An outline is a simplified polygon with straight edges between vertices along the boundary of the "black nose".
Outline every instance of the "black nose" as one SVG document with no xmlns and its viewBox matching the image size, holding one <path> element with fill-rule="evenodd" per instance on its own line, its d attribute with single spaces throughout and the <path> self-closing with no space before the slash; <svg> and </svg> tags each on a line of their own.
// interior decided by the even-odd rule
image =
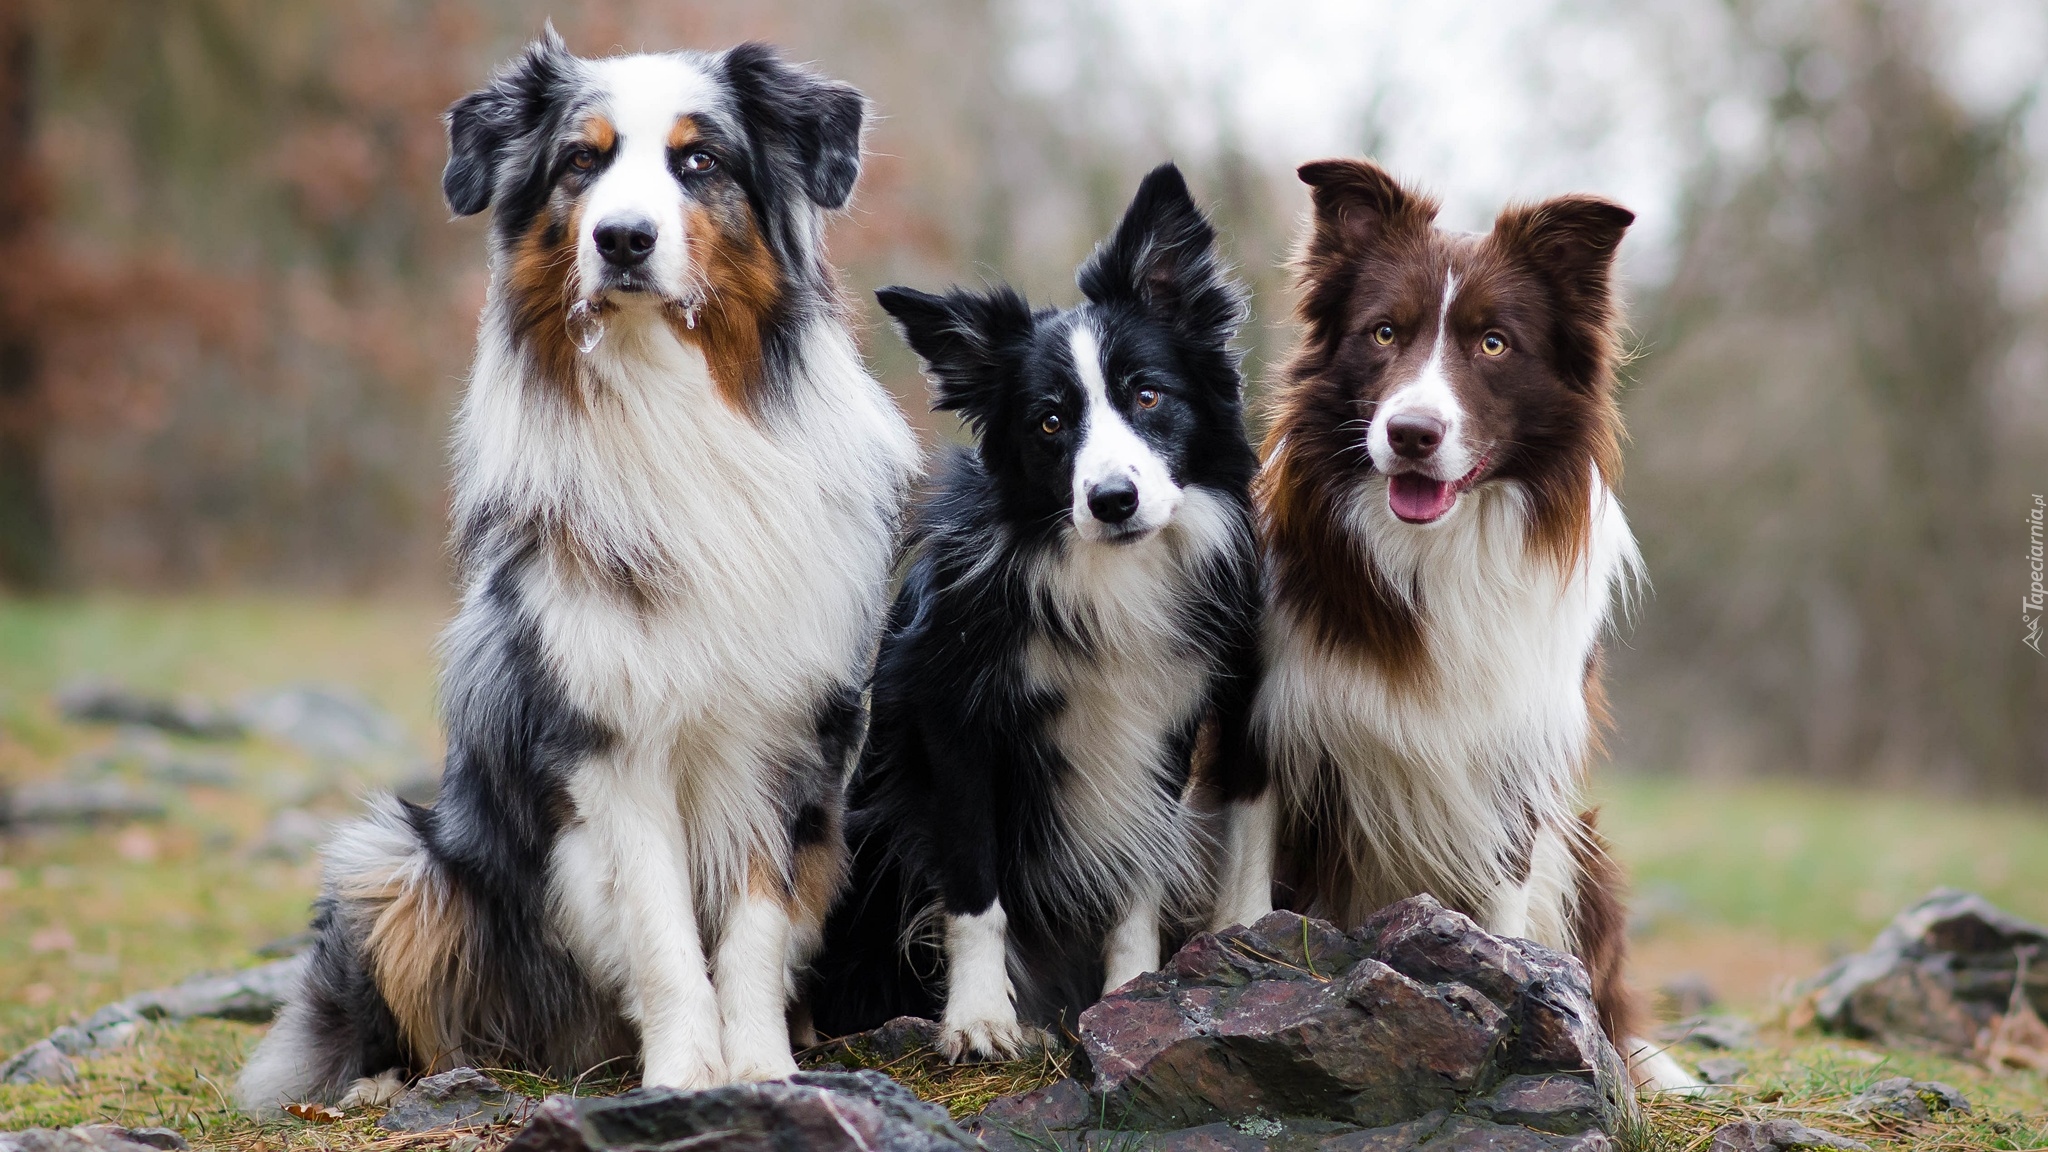
<svg viewBox="0 0 2048 1152">
<path fill-rule="evenodd" d="M 1442 442 L 1446 429 L 1443 421 L 1431 416 L 1415 414 L 1402 414 L 1390 418 L 1387 424 L 1387 433 L 1390 445 L 1397 456 L 1412 459 L 1423 459 L 1433 455 Z"/>
<path fill-rule="evenodd" d="M 1137 488 L 1129 478 L 1117 477 L 1091 487 L 1087 492 L 1088 506 L 1094 518 L 1107 524 L 1119 524 L 1129 519 L 1136 511 L 1139 501 Z"/>
<path fill-rule="evenodd" d="M 630 268 L 644 263 L 654 249 L 657 237 L 655 225 L 642 217 L 605 220 L 594 229 L 594 241 L 601 256 L 610 265 L 621 268 Z"/>
</svg>

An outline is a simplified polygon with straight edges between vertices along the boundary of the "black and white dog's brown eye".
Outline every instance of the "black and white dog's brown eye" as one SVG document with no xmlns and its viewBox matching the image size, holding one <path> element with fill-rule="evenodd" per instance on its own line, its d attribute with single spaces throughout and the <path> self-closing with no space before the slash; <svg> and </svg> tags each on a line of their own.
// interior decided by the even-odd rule
<svg viewBox="0 0 2048 1152">
<path fill-rule="evenodd" d="M 1058 415 L 1048 415 L 1041 421 L 1040 430 L 1047 435 L 1057 434 L 1063 428 L 1063 423 Z"/>
<path fill-rule="evenodd" d="M 1136 402 L 1141 409 L 1153 409 L 1159 404 L 1160 394 L 1154 389 L 1138 389 L 1135 395 Z"/>
<path fill-rule="evenodd" d="M 682 161 L 680 166 L 682 171 L 694 175 L 703 175 L 714 171 L 718 165 L 717 159 L 706 151 L 696 151 L 687 155 Z"/>
<path fill-rule="evenodd" d="M 568 159 L 568 163 L 571 168 L 580 172 L 588 172 L 596 166 L 598 160 L 598 156 L 595 150 L 587 147 L 579 147 L 570 152 Z"/>
</svg>

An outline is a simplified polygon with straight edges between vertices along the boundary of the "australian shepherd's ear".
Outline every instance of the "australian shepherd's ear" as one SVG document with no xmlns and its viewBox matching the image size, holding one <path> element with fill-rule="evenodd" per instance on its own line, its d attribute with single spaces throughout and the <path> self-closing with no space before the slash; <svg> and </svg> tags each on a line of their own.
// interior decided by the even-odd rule
<svg viewBox="0 0 2048 1152">
<path fill-rule="evenodd" d="M 458 217 L 480 213 L 492 205 L 500 180 L 514 175 L 499 171 L 513 141 L 537 130 L 549 114 L 555 91 L 575 66 L 575 58 L 550 23 L 524 53 L 496 74 L 488 85 L 459 99 L 445 115 L 451 153 L 443 174 L 443 193 L 449 207 Z"/>
<path fill-rule="evenodd" d="M 1024 299 L 1006 285 L 982 294 L 954 290 L 942 296 L 898 286 L 884 288 L 875 293 L 879 304 L 891 317 L 907 343 L 925 363 L 933 385 L 933 410 L 957 412 L 978 431 L 1028 344 L 1033 328 L 1032 312 Z"/>
<path fill-rule="evenodd" d="M 859 174 L 866 102 L 855 88 L 786 64 L 768 44 L 750 43 L 735 48 L 726 55 L 727 73 L 742 115 L 757 138 L 782 147 L 765 149 L 757 158 L 756 182 L 773 180 L 799 187 L 820 209 L 837 210 L 845 206 Z"/>
<path fill-rule="evenodd" d="M 1245 303 L 1239 290 L 1232 284 L 1215 251 L 1215 232 L 1194 202 L 1179 168 L 1167 163 L 1153 170 L 1142 182 L 1116 231 L 1077 272 L 1077 282 L 1087 299 L 1102 306 L 1133 305 L 1170 324 L 1178 337 L 1199 347 L 1221 351 L 1245 318 Z"/>
</svg>

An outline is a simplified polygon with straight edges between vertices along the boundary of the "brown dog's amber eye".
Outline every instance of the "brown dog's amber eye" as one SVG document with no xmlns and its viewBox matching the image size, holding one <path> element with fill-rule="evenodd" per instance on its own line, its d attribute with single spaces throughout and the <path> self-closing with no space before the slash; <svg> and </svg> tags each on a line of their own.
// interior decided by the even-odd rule
<svg viewBox="0 0 2048 1152">
<path fill-rule="evenodd" d="M 578 148 L 571 152 L 568 158 L 568 162 L 571 167 L 579 171 L 589 171 L 597 164 L 597 155 L 595 151 L 589 148 Z"/>
<path fill-rule="evenodd" d="M 691 152 L 682 162 L 682 167 L 685 172 L 701 175 L 706 174 L 716 169 L 717 165 L 717 159 L 705 151 Z"/>
<path fill-rule="evenodd" d="M 1058 434 L 1063 425 L 1059 415 L 1048 415 L 1042 421 L 1040 427 L 1043 432 L 1048 435 Z"/>
<path fill-rule="evenodd" d="M 1482 338 L 1481 349 L 1484 354 L 1490 357 L 1497 357 L 1505 353 L 1508 348 L 1505 338 L 1498 333 L 1489 332 Z"/>
<path fill-rule="evenodd" d="M 1139 389 L 1134 396 L 1139 408 L 1150 409 L 1155 408 L 1159 402 L 1159 394 L 1155 389 Z"/>
<path fill-rule="evenodd" d="M 1382 324 L 1373 330 L 1373 337 L 1377 343 L 1384 346 L 1393 344 L 1396 337 L 1395 328 L 1390 324 Z"/>
</svg>

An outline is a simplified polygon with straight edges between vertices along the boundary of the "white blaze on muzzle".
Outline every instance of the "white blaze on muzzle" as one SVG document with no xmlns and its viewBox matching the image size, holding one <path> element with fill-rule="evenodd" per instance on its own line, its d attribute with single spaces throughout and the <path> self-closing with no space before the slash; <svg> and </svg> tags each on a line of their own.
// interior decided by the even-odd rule
<svg viewBox="0 0 2048 1152">
<path fill-rule="evenodd" d="M 1182 490 L 1173 480 L 1169 467 L 1131 426 L 1110 398 L 1097 335 L 1084 319 L 1071 330 L 1070 349 L 1085 401 L 1080 431 L 1080 444 L 1074 458 L 1071 516 L 1077 532 L 1085 540 L 1131 539 L 1151 533 L 1170 522 L 1182 499 Z"/>
<path fill-rule="evenodd" d="M 710 81 L 688 63 L 672 57 L 646 56 L 600 61 L 592 65 L 597 86 L 606 94 L 597 111 L 609 120 L 617 135 L 616 153 L 585 194 L 581 207 L 577 253 L 578 282 L 587 298 L 620 278 L 620 270 L 608 264 L 598 244 L 597 231 L 608 226 L 642 225 L 654 231 L 654 245 L 644 260 L 630 271 L 632 281 L 648 302 L 683 302 L 697 294 L 681 185 L 670 167 L 669 140 L 679 118 L 708 111 L 715 95 Z M 628 293 L 613 293 L 613 304 L 634 298 Z"/>
<path fill-rule="evenodd" d="M 1449 313 L 1459 287 L 1455 273 L 1447 273 L 1431 350 L 1416 377 L 1398 387 L 1378 404 L 1366 434 L 1366 446 L 1376 471 L 1389 477 L 1390 497 L 1397 515 L 1411 522 L 1431 522 L 1449 513 L 1464 485 L 1482 461 L 1482 455 L 1465 434 L 1467 417 L 1449 373 Z M 1425 456 L 1404 456 L 1395 446 L 1389 429 L 1395 420 L 1419 420 L 1433 423 L 1440 431 L 1440 441 Z"/>
</svg>

